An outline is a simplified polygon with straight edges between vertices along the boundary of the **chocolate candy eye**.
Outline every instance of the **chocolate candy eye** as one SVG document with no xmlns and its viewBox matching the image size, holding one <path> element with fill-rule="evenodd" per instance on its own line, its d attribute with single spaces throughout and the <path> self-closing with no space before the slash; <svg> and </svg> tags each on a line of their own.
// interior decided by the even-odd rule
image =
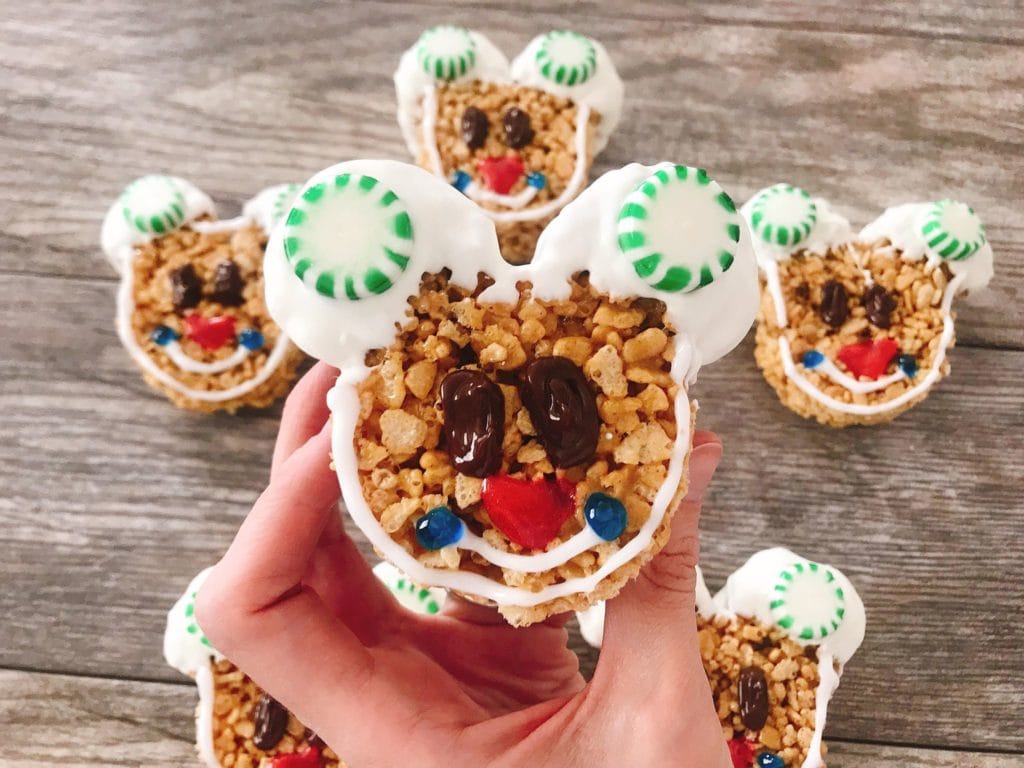
<svg viewBox="0 0 1024 768">
<path fill-rule="evenodd" d="M 530 123 L 529 114 L 517 107 L 512 107 L 504 114 L 503 123 L 506 144 L 511 148 L 518 149 L 530 143 L 535 135 Z"/>
<path fill-rule="evenodd" d="M 441 405 L 444 417 L 444 432 L 446 448 L 456 471 L 473 477 L 484 478 L 497 472 L 501 465 L 504 434 L 504 398 L 498 385 L 478 370 L 460 369 L 449 373 L 442 382 L 440 389 Z"/>
<path fill-rule="evenodd" d="M 187 264 L 170 273 L 172 301 L 175 310 L 179 312 L 183 310 L 197 306 L 202 296 L 202 284 L 191 264 Z"/>
<path fill-rule="evenodd" d="M 894 297 L 881 285 L 873 284 L 864 292 L 862 300 L 869 321 L 879 328 L 888 329 L 891 325 L 891 314 L 895 310 L 897 303 Z"/>
<path fill-rule="evenodd" d="M 592 460 L 596 450 L 600 428 L 600 423 L 595 396 L 581 369 L 568 358 L 555 356 L 537 359 L 528 366 L 520 386 L 520 396 L 530 415 L 532 423 L 552 463 L 559 468 L 572 467 Z"/>
<path fill-rule="evenodd" d="M 765 674 L 760 667 L 748 666 L 741 670 L 738 680 L 738 701 L 740 718 L 746 728 L 755 731 L 761 730 L 766 723 L 769 709 L 768 686 Z"/>
<path fill-rule="evenodd" d="M 243 303 L 242 289 L 243 283 L 239 269 L 236 263 L 230 260 L 225 260 L 216 265 L 213 280 L 213 290 L 209 297 L 215 301 L 226 306 L 237 306 Z"/>
<path fill-rule="evenodd" d="M 847 291 L 841 283 L 835 280 L 830 280 L 823 285 L 821 303 L 819 307 L 819 313 L 824 322 L 835 328 L 841 327 L 849 316 L 848 297 Z"/>
<path fill-rule="evenodd" d="M 489 121 L 485 114 L 478 108 L 471 106 L 464 111 L 461 121 L 461 130 L 463 138 L 469 148 L 474 150 L 484 146 L 489 129 Z"/>
<path fill-rule="evenodd" d="M 258 749 L 266 751 L 275 748 L 286 732 L 289 719 L 289 713 L 284 707 L 266 693 L 261 693 L 253 712 L 254 726 L 253 742 Z"/>
</svg>

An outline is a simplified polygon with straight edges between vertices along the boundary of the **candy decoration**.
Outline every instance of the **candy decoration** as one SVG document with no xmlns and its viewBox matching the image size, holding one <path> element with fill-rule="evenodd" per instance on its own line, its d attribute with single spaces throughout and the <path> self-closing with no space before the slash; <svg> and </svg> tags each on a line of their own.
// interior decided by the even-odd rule
<svg viewBox="0 0 1024 768">
<path fill-rule="evenodd" d="M 916 359 L 913 355 L 907 354 L 900 354 L 897 358 L 897 364 L 901 371 L 909 378 L 913 378 L 916 374 L 918 367 Z"/>
<path fill-rule="evenodd" d="M 467 189 L 472 182 L 471 176 L 466 172 L 462 170 L 456 170 L 453 174 L 451 183 L 458 191 L 465 193 Z"/>
<path fill-rule="evenodd" d="M 899 350 L 898 344 L 891 337 L 875 340 L 867 340 L 847 345 L 840 350 L 837 356 L 855 378 L 867 377 L 872 380 L 876 380 L 885 373 L 893 359 L 897 354 Z"/>
<path fill-rule="evenodd" d="M 732 266 L 740 233 L 740 218 L 732 200 L 704 170 L 680 165 L 658 169 L 626 197 L 618 216 L 618 242 L 621 252 L 630 259 L 637 275 L 655 289 L 671 293 L 692 291 L 709 284 Z"/>
<path fill-rule="evenodd" d="M 465 75 L 475 66 L 476 56 L 476 44 L 468 30 L 462 27 L 442 25 L 424 30 L 417 43 L 417 57 L 424 71 L 438 80 L 452 80 Z"/>
<path fill-rule="evenodd" d="M 178 340 L 179 336 L 173 329 L 165 325 L 157 325 L 150 334 L 150 338 L 157 346 L 166 346 L 172 342 Z"/>
<path fill-rule="evenodd" d="M 488 188 L 498 194 L 507 194 L 519 179 L 523 176 L 524 168 L 522 161 L 517 155 L 512 154 L 502 157 L 496 157 L 492 156 L 480 159 L 477 164 L 477 169 Z"/>
<path fill-rule="evenodd" d="M 769 604 L 776 624 L 796 640 L 820 640 L 839 628 L 845 612 L 845 597 L 842 589 L 836 582 L 835 575 L 828 567 L 810 561 L 795 563 L 782 571 L 774 588 L 775 597 Z"/>
<path fill-rule="evenodd" d="M 727 743 L 728 749 L 732 762 L 734 768 L 751 768 L 756 752 L 759 747 L 757 743 L 746 739 L 740 736 L 736 736 Z"/>
<path fill-rule="evenodd" d="M 601 420 L 594 391 L 582 369 L 570 359 L 562 356 L 540 357 L 528 365 L 520 380 L 519 389 L 520 396 L 530 416 L 531 422 L 552 464 L 556 467 L 565 469 L 593 461 L 601 431 Z"/>
<path fill-rule="evenodd" d="M 545 173 L 534 171 L 527 173 L 526 180 L 527 185 L 540 190 L 544 189 L 547 183 Z"/>
<path fill-rule="evenodd" d="M 741 670 L 737 683 L 738 705 L 741 722 L 749 731 L 760 731 L 766 723 L 769 711 L 769 687 L 765 673 L 760 667 L 748 666 Z"/>
<path fill-rule="evenodd" d="M 845 323 L 849 316 L 848 294 L 842 283 L 833 279 L 826 282 L 822 287 L 821 302 L 818 309 L 820 316 L 824 322 L 834 328 L 839 328 Z"/>
<path fill-rule="evenodd" d="M 189 620 L 185 630 L 191 635 L 197 636 L 200 643 L 204 646 L 213 649 L 213 646 L 200 629 L 195 619 L 195 602 L 198 590 L 190 592 L 190 593 L 184 609 L 185 617 Z"/>
<path fill-rule="evenodd" d="M 475 106 L 469 106 L 463 113 L 460 124 L 463 139 L 471 150 L 478 149 L 484 145 L 489 131 L 489 121 L 485 113 Z"/>
<path fill-rule="evenodd" d="M 455 544 L 462 538 L 465 528 L 463 523 L 447 506 L 440 506 L 432 509 L 415 521 L 414 528 L 416 538 L 424 548 L 433 551 Z"/>
<path fill-rule="evenodd" d="M 300 189 L 300 185 L 295 183 L 290 183 L 283 186 L 276 196 L 271 207 L 271 221 L 274 226 L 285 217 L 290 210 L 292 202 Z"/>
<path fill-rule="evenodd" d="M 191 314 L 184 319 L 186 337 L 198 343 L 203 349 L 210 351 L 217 350 L 235 336 L 235 318 L 230 316 L 220 316 L 208 318 L 198 314 Z"/>
<path fill-rule="evenodd" d="M 242 330 L 238 337 L 239 344 L 250 351 L 256 351 L 263 347 L 265 340 L 263 335 L 259 330 L 252 328 Z"/>
<path fill-rule="evenodd" d="M 253 712 L 254 729 L 253 742 L 258 749 L 265 751 L 270 750 L 277 746 L 286 732 L 289 720 L 289 711 L 269 695 L 263 691 L 258 699 Z"/>
<path fill-rule="evenodd" d="M 484 481 L 482 492 L 483 505 L 489 516 L 493 525 L 513 542 L 523 547 L 542 551 L 559 532 L 564 522 L 575 513 L 575 484 L 564 478 L 549 480 L 542 478 L 531 480 L 515 478 L 505 475 L 493 475 Z"/>
<path fill-rule="evenodd" d="M 443 429 L 445 448 L 456 471 L 472 477 L 484 478 L 500 470 L 503 454 L 505 401 L 500 387 L 483 372 L 475 369 L 457 369 L 447 374 L 440 385 L 439 396 L 444 418 Z"/>
<path fill-rule="evenodd" d="M 773 752 L 766 751 L 759 754 L 756 759 L 755 766 L 758 768 L 785 768 L 785 762 L 781 756 Z"/>
<path fill-rule="evenodd" d="M 170 272 L 169 276 L 172 304 L 176 312 L 181 312 L 186 309 L 196 307 L 202 299 L 202 282 L 198 276 L 192 264 L 186 264 Z"/>
<path fill-rule="evenodd" d="M 161 235 L 179 228 L 185 221 L 185 200 L 183 192 L 173 178 L 161 175 L 148 175 L 138 179 L 127 186 L 121 196 L 120 201 L 125 219 L 135 230 L 146 235 Z"/>
<path fill-rule="evenodd" d="M 315 746 L 310 746 L 301 753 L 297 753 L 279 754 L 271 759 L 270 764 L 271 768 L 321 768 L 320 752 L 319 748 Z"/>
<path fill-rule="evenodd" d="M 420 587 L 405 577 L 401 577 L 393 584 L 388 584 L 389 589 L 399 598 L 400 602 L 418 612 L 433 615 L 440 611 L 440 606 L 434 596 L 429 589 Z M 408 605 L 410 601 L 405 596 L 411 597 L 412 605 Z"/>
<path fill-rule="evenodd" d="M 878 328 L 886 329 L 890 327 L 892 320 L 891 316 L 897 305 L 897 301 L 893 295 L 882 286 L 876 283 L 868 287 L 861 298 L 869 321 Z"/>
<path fill-rule="evenodd" d="M 817 220 L 817 207 L 807 192 L 801 188 L 786 184 L 777 184 L 763 190 L 756 195 L 751 207 L 751 225 L 756 234 L 767 242 L 783 246 L 795 246 L 809 235 Z"/>
<path fill-rule="evenodd" d="M 947 199 L 933 203 L 924 219 L 920 231 L 929 246 L 937 255 L 946 260 L 957 261 L 967 259 L 979 250 L 986 241 L 985 228 L 972 208 L 963 203 Z"/>
<path fill-rule="evenodd" d="M 824 362 L 825 358 L 824 354 L 817 350 L 812 349 L 803 354 L 802 363 L 806 368 L 811 369 L 815 368 Z"/>
<path fill-rule="evenodd" d="M 324 297 L 357 300 L 388 291 L 408 265 L 414 246 L 412 221 L 405 206 L 395 193 L 371 176 L 346 173 L 318 183 L 306 189 L 295 201 L 286 219 L 283 237 L 284 252 L 297 276 Z"/>
<path fill-rule="evenodd" d="M 510 107 L 503 116 L 503 127 L 506 144 L 513 149 L 519 149 L 530 143 L 534 137 L 535 133 L 531 125 L 529 114 L 517 107 Z"/>
<path fill-rule="evenodd" d="M 595 45 L 591 39 L 577 32 L 566 30 L 550 31 L 543 36 L 535 58 L 536 69 L 547 79 L 560 85 L 572 86 L 584 83 L 593 75 L 597 68 L 597 53 Z"/>
<path fill-rule="evenodd" d="M 598 492 L 593 492 L 587 498 L 584 505 L 584 516 L 588 524 L 598 536 L 607 541 L 612 541 L 618 538 L 625 529 L 627 522 L 627 512 L 622 502 L 612 496 Z"/>
<path fill-rule="evenodd" d="M 215 268 L 213 279 L 213 290 L 209 296 L 212 300 L 225 306 L 239 306 L 244 302 L 243 291 L 244 284 L 239 267 L 233 260 L 228 259 L 218 263 Z"/>
</svg>

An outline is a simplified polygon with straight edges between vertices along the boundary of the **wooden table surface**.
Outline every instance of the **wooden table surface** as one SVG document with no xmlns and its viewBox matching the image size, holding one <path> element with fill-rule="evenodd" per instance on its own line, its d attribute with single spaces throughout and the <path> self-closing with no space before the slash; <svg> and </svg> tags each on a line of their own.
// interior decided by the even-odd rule
<svg viewBox="0 0 1024 768">
<path fill-rule="evenodd" d="M 987 224 L 998 268 L 990 293 L 960 307 L 952 374 L 922 405 L 889 426 L 833 432 L 783 410 L 753 364 L 749 339 L 729 359 L 702 372 L 700 425 L 722 433 L 727 452 L 704 516 L 703 559 L 712 588 L 755 550 L 778 543 L 842 568 L 857 585 L 868 608 L 868 635 L 830 709 L 831 766 L 1024 766 L 1024 489 L 1024 7 L 1019 0 L 973 3 L 848 2 L 584 3 L 563 15 L 550 3 L 365 2 L 319 7 L 301 0 L 236 4 L 186 0 L 170 5 L 122 0 L 5 3 L 0 18 L 0 626 L 0 766 L 191 766 L 193 685 L 164 664 L 160 650 L 165 613 L 194 572 L 218 558 L 265 481 L 279 411 L 208 417 L 178 411 L 145 388 L 113 330 L 115 276 L 97 248 L 101 216 L 127 180 L 151 171 L 176 173 L 207 189 L 227 216 L 263 185 L 306 177 L 338 159 L 372 156 L 407 158 L 395 120 L 391 75 L 399 54 L 429 24 L 447 21 L 479 27 L 512 55 L 539 31 L 570 25 L 605 42 L 628 86 L 623 123 L 595 169 L 668 159 L 706 166 L 740 200 L 767 183 L 788 179 L 830 198 L 858 225 L 895 202 L 955 196 L 971 202 Z M 587 669 L 596 656 L 579 646 Z"/>
</svg>

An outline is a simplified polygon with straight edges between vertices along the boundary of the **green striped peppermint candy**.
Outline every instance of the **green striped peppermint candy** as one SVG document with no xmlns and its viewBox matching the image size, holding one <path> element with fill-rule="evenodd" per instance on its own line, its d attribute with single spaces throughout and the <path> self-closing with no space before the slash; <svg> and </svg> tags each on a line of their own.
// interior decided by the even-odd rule
<svg viewBox="0 0 1024 768">
<path fill-rule="evenodd" d="M 184 194 L 173 178 L 161 175 L 147 175 L 136 180 L 127 186 L 120 197 L 120 202 L 125 220 L 137 231 L 146 235 L 160 235 L 175 230 L 184 224 L 186 216 Z"/>
<path fill-rule="evenodd" d="M 417 57 L 424 71 L 438 80 L 453 80 L 466 74 L 474 68 L 476 59 L 476 44 L 468 30 L 462 27 L 442 25 L 427 29 L 421 35 L 416 45 Z"/>
<path fill-rule="evenodd" d="M 786 184 L 777 184 L 761 191 L 755 198 L 751 207 L 751 229 L 766 242 L 782 246 L 795 246 L 807 237 L 817 221 L 817 209 L 809 194 L 801 188 Z"/>
<path fill-rule="evenodd" d="M 413 227 L 408 211 L 397 195 L 371 176 L 346 173 L 308 187 L 294 202 L 285 222 L 283 238 L 284 251 L 296 275 L 323 296 L 356 300 L 386 292 L 407 267 L 413 248 Z"/>
<path fill-rule="evenodd" d="M 821 640 L 839 628 L 845 613 L 845 596 L 832 571 L 828 567 L 808 561 L 795 563 L 781 572 L 773 590 L 773 598 L 769 605 L 776 625 L 785 630 L 790 637 L 799 641 Z"/>
<path fill-rule="evenodd" d="M 985 228 L 972 208 L 963 203 L 946 199 L 932 204 L 921 226 L 920 232 L 930 248 L 943 259 L 957 261 L 969 258 L 981 248 L 986 242 Z"/>
<path fill-rule="evenodd" d="M 421 614 L 433 615 L 439 613 L 441 607 L 431 590 L 418 586 L 406 577 L 401 576 L 394 580 L 386 582 L 389 589 L 404 607 Z"/>
<path fill-rule="evenodd" d="M 271 207 L 271 220 L 274 225 L 281 220 L 290 212 L 291 204 L 301 187 L 296 183 L 290 183 L 282 186 L 282 187 L 273 200 Z"/>
<path fill-rule="evenodd" d="M 189 593 L 187 601 L 184 608 L 184 612 L 186 620 L 186 630 L 189 635 L 197 637 L 198 641 L 204 646 L 212 649 L 213 646 L 200 629 L 195 619 L 195 602 L 198 590 L 194 590 Z"/>
<path fill-rule="evenodd" d="M 707 285 L 731 267 L 740 235 L 740 217 L 731 198 L 703 169 L 677 165 L 657 170 L 626 197 L 618 216 L 618 243 L 620 250 L 632 263 L 636 274 L 656 290 L 672 293 L 689 292 Z"/>
<path fill-rule="evenodd" d="M 543 36 L 535 57 L 537 69 L 547 79 L 561 85 L 572 86 L 584 83 L 593 75 L 597 67 L 597 51 L 592 39 L 573 31 L 550 31 Z"/>
</svg>

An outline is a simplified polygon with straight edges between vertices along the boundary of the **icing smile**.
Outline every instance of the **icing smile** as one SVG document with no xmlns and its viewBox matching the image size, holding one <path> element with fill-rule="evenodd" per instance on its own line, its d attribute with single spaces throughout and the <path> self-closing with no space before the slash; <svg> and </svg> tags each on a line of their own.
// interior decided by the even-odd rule
<svg viewBox="0 0 1024 768">
<path fill-rule="evenodd" d="M 225 358 L 211 362 L 205 362 L 194 359 L 182 350 L 178 340 L 180 335 L 167 325 L 157 326 L 150 334 L 151 340 L 162 349 L 177 367 L 186 372 L 202 374 L 216 374 L 230 369 L 242 363 L 252 353 L 264 347 L 264 338 L 261 332 L 253 328 L 246 328 L 236 335 L 234 331 L 235 318 L 228 316 L 216 317 L 208 320 L 197 314 L 192 314 L 185 319 L 186 337 L 200 345 L 203 349 L 212 351 L 222 348 L 231 338 L 236 338 L 237 348 L 233 354 Z"/>
</svg>

